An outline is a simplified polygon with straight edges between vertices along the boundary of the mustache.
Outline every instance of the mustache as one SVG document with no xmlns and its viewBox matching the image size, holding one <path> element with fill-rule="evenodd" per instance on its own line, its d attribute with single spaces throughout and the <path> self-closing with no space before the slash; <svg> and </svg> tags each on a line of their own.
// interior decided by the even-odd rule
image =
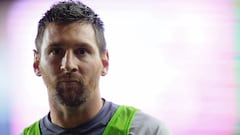
<svg viewBox="0 0 240 135">
<path fill-rule="evenodd" d="M 60 75 L 59 75 L 57 80 L 59 81 L 57 82 L 70 81 L 83 82 L 83 79 L 81 78 L 84 78 L 79 75 L 75 73 L 64 73 Z"/>
</svg>

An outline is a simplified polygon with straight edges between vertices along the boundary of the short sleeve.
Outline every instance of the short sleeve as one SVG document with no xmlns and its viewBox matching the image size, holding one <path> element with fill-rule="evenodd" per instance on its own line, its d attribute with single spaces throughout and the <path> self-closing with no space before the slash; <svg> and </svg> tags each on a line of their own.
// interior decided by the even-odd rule
<svg viewBox="0 0 240 135">
<path fill-rule="evenodd" d="M 135 116 L 132 123 L 129 134 L 132 135 L 171 135 L 170 131 L 166 127 L 161 121 L 147 114 L 140 111 L 138 111 Z"/>
</svg>

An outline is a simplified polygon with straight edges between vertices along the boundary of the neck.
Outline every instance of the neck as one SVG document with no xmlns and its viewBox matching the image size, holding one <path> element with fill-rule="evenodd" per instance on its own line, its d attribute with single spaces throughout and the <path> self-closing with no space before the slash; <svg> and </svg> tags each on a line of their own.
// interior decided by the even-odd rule
<svg viewBox="0 0 240 135">
<path fill-rule="evenodd" d="M 80 106 L 78 107 L 68 107 L 64 105 L 59 104 L 55 102 L 50 103 L 50 110 L 51 108 L 50 116 L 52 123 L 64 128 L 72 128 L 76 127 L 81 124 L 91 119 L 95 116 L 97 115 L 97 114 L 101 109 L 103 105 L 103 102 L 101 98 L 96 98 L 96 99 L 92 101 L 88 101 Z"/>
</svg>

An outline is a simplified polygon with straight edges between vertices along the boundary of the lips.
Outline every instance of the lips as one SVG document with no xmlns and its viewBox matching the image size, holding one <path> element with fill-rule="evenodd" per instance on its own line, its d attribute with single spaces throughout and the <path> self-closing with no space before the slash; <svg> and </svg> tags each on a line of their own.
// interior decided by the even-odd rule
<svg viewBox="0 0 240 135">
<path fill-rule="evenodd" d="M 80 81 L 72 80 L 66 80 L 58 82 L 57 87 L 58 88 L 59 88 L 66 92 L 69 91 L 75 90 L 81 88 L 82 87 L 81 83 L 78 82 Z"/>
<path fill-rule="evenodd" d="M 70 83 L 73 82 L 79 82 L 76 80 L 62 80 L 64 81 L 59 81 L 62 82 Z"/>
<path fill-rule="evenodd" d="M 66 84 L 71 85 L 78 84 L 79 82 L 80 81 L 72 80 L 62 80 L 64 81 L 59 81 L 59 84 L 64 84 L 62 85 Z"/>
<path fill-rule="evenodd" d="M 61 75 L 58 77 L 58 82 L 61 82 L 59 83 L 63 82 L 68 83 L 77 82 L 81 82 L 81 78 L 79 78 L 79 75 L 73 74 L 69 74 L 71 73 L 67 74 Z"/>
</svg>

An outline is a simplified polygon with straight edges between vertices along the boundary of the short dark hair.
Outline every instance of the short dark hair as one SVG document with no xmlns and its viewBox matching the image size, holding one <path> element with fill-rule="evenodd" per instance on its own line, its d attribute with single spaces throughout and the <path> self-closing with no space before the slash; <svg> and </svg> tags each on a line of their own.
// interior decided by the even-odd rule
<svg viewBox="0 0 240 135">
<path fill-rule="evenodd" d="M 67 24 L 75 22 L 86 22 L 91 24 L 94 30 L 97 44 L 99 49 L 100 54 L 104 52 L 106 49 L 106 43 L 104 35 L 104 29 L 102 20 L 98 17 L 98 16 L 91 8 L 79 1 L 75 1 L 69 0 L 71 1 L 63 1 L 53 5 L 52 6 L 44 15 L 40 20 L 38 24 L 38 30 L 37 35 L 35 41 L 35 43 L 37 51 L 41 51 L 41 46 L 43 38 L 43 35 L 46 28 L 50 23 L 61 24 Z"/>
</svg>

